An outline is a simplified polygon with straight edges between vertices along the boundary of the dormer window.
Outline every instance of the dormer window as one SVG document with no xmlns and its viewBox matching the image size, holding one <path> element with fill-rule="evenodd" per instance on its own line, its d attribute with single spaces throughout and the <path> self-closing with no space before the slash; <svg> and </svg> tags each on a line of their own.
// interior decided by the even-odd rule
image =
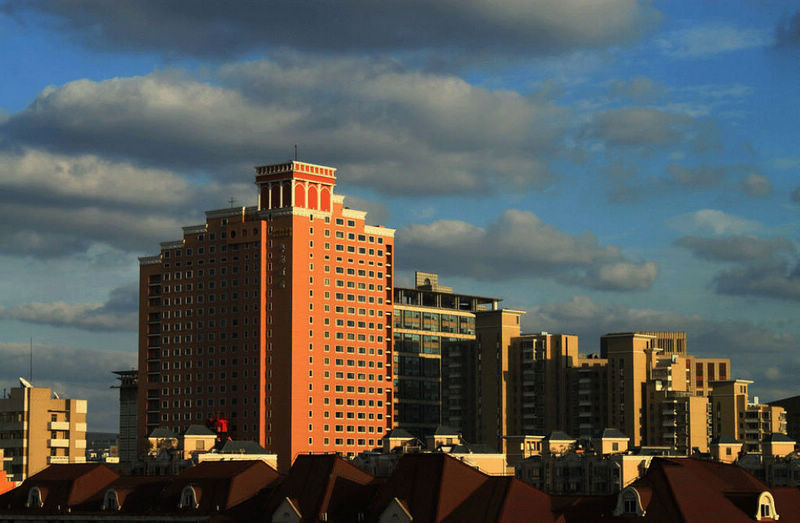
<svg viewBox="0 0 800 523">
<path fill-rule="evenodd" d="M 40 490 L 38 487 L 33 487 L 29 490 L 26 505 L 25 503 L 26 508 L 43 508 L 43 502 Z"/>
<path fill-rule="evenodd" d="M 199 504 L 197 501 L 197 494 L 193 486 L 186 486 L 182 490 L 178 507 L 181 509 L 189 508 L 194 509 L 198 508 Z"/>
<path fill-rule="evenodd" d="M 634 487 L 630 486 L 621 491 L 618 495 L 617 504 L 613 512 L 614 517 L 624 516 L 643 517 L 646 513 L 642 505 L 639 493 Z"/>
<path fill-rule="evenodd" d="M 103 502 L 102 506 L 102 510 L 116 511 L 120 511 L 120 506 L 117 492 L 113 489 L 108 489 L 105 493 Z"/>
<path fill-rule="evenodd" d="M 780 516 L 777 513 L 773 496 L 769 492 L 765 491 L 760 494 L 758 501 L 758 508 L 754 518 L 758 521 L 767 520 L 779 520 Z"/>
</svg>

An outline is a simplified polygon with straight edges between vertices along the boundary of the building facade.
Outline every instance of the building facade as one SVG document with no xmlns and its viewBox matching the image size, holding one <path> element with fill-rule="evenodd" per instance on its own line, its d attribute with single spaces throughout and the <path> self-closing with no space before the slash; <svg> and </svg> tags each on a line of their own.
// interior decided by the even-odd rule
<svg viewBox="0 0 800 523">
<path fill-rule="evenodd" d="M 12 388 L 8 396 L 0 399 L 0 448 L 3 452 L 3 468 L 10 481 L 22 481 L 53 464 L 86 462 L 86 426 L 87 400 L 61 399 L 47 387 L 34 387 L 27 381 L 20 379 L 21 387 Z"/>
<path fill-rule="evenodd" d="M 138 370 L 130 370 L 114 371 L 120 382 L 117 386 L 120 392 L 119 403 L 120 416 L 119 421 L 119 438 L 118 455 L 120 463 L 127 469 L 137 461 L 137 410 L 138 388 Z"/>
<path fill-rule="evenodd" d="M 787 434 L 786 413 L 783 407 L 757 403 L 757 399 L 751 401 L 749 395 L 749 386 L 753 381 L 739 379 L 714 382 L 710 398 L 712 414 L 712 431 L 715 438 L 728 437 L 742 443 L 745 452 L 760 452 L 762 448 L 762 442 L 774 433 Z"/>
<path fill-rule="evenodd" d="M 181 240 L 162 243 L 159 255 L 140 258 L 140 323 L 137 438 L 141 449 L 147 434 L 161 425 L 177 432 L 211 417 L 228 419 L 230 434 L 236 439 L 253 440 L 279 456 L 279 468 L 286 470 L 296 455 L 312 452 L 338 452 L 349 455 L 375 446 L 392 424 L 393 397 L 391 380 L 393 257 L 394 230 L 365 223 L 366 213 L 344 207 L 343 196 L 334 194 L 335 169 L 297 161 L 256 167 L 258 206 L 207 211 L 206 224 L 184 227 Z"/>
<path fill-rule="evenodd" d="M 486 297 L 454 293 L 452 288 L 439 284 L 437 273 L 416 272 L 414 288 L 394 288 L 394 353 L 395 425 L 422 439 L 432 434 L 440 424 L 456 428 L 467 442 L 485 444 L 499 449 L 501 437 L 507 435 L 513 396 L 508 394 L 507 386 L 511 365 L 509 358 L 511 340 L 520 333 L 520 318 L 523 312 L 499 308 L 500 298 Z"/>
</svg>

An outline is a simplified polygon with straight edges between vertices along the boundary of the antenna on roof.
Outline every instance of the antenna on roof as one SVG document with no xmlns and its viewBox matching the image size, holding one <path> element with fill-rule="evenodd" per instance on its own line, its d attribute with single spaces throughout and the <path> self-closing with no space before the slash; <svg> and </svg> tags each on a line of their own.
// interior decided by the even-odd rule
<svg viewBox="0 0 800 523">
<path fill-rule="evenodd" d="M 33 359 L 33 352 L 32 337 L 30 338 L 29 363 L 29 381 L 31 382 L 33 381 L 32 377 Z"/>
<path fill-rule="evenodd" d="M 294 144 L 294 160 L 297 161 L 298 159 L 298 148 L 297 144 Z"/>
<path fill-rule="evenodd" d="M 233 208 L 233 204 L 236 202 L 235 198 L 231 197 L 230 197 L 228 201 L 230 205 L 231 208 Z"/>
</svg>

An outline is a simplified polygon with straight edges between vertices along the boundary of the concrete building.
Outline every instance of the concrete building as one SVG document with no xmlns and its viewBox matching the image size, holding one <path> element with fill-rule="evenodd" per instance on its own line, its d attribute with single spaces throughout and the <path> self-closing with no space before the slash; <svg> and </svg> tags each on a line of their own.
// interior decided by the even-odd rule
<svg viewBox="0 0 800 523">
<path fill-rule="evenodd" d="M 800 441 L 800 395 L 769 402 L 769 405 L 783 407 L 785 410 L 787 429 L 786 434 L 795 441 Z"/>
<path fill-rule="evenodd" d="M 695 395 L 691 389 L 691 383 L 687 378 L 686 357 L 674 355 L 670 357 L 656 359 L 650 371 L 650 375 L 645 385 L 646 395 L 646 444 L 653 446 L 668 446 L 674 448 L 679 454 L 690 455 L 693 451 L 708 452 L 708 445 L 711 435 L 708 397 Z"/>
<path fill-rule="evenodd" d="M 394 352 L 395 426 L 406 430 L 422 440 L 440 425 L 452 426 L 460 431 L 466 441 L 485 444 L 500 449 L 500 438 L 509 434 L 509 423 L 513 417 L 515 397 L 508 390 L 509 375 L 515 367 L 509 359 L 511 340 L 520 334 L 520 317 L 524 312 L 498 308 L 501 299 L 454 293 L 452 288 L 440 285 L 436 274 L 417 272 L 415 276 L 415 288 L 394 288 Z"/>
<path fill-rule="evenodd" d="M 573 335 L 559 335 L 543 332 L 539 334 L 528 334 L 511 339 L 509 372 L 510 404 L 511 413 L 508 430 L 509 434 L 546 434 L 556 430 L 564 430 L 571 431 L 577 424 L 577 404 L 572 400 L 577 399 L 570 392 L 570 371 L 578 362 L 578 337 Z"/>
<path fill-rule="evenodd" d="M 32 386 L 28 381 L 20 378 L 21 387 L 11 389 L 8 396 L 0 399 L 0 448 L 3 452 L 3 469 L 11 481 L 22 481 L 54 463 L 84 463 L 86 452 L 86 426 L 87 400 L 62 399 L 48 388 Z"/>
<path fill-rule="evenodd" d="M 770 435 L 774 433 L 786 434 L 786 414 L 783 407 L 764 404 L 759 404 L 757 397 L 751 402 L 749 396 L 749 386 L 753 381 L 737 379 L 714 382 L 710 398 L 712 413 L 712 432 L 714 438 L 726 436 L 743 443 L 745 452 L 760 452 L 762 448 L 762 442 Z"/>
<path fill-rule="evenodd" d="M 477 370 L 474 358 L 476 350 L 476 316 L 481 311 L 496 308 L 500 299 L 452 293 L 452 288 L 439 285 L 437 274 L 417 272 L 415 288 L 394 288 L 393 321 L 394 353 L 393 358 L 394 390 L 394 426 L 406 430 L 421 440 L 442 424 L 457 427 L 472 437 L 475 432 L 475 383 Z"/>
<path fill-rule="evenodd" d="M 279 457 L 279 469 L 287 470 L 295 456 L 312 452 L 337 452 L 350 455 L 376 446 L 392 424 L 393 393 L 391 380 L 393 257 L 394 230 L 366 224 L 366 213 L 344 207 L 344 197 L 334 194 L 335 169 L 296 161 L 256 167 L 259 205 L 207 211 L 205 224 L 184 227 L 182 239 L 163 243 L 158 255 L 140 258 L 140 310 L 137 443 L 141 452 L 147 434 L 157 427 L 166 426 L 177 432 L 210 416 L 227 419 L 232 438 L 255 441 Z"/>
<path fill-rule="evenodd" d="M 138 457 L 137 452 L 137 409 L 138 387 L 138 373 L 136 369 L 114 371 L 120 383 L 114 387 L 119 388 L 120 395 L 119 400 L 120 419 L 119 424 L 119 435 L 118 456 L 121 464 L 127 471 L 135 463 Z"/>
</svg>

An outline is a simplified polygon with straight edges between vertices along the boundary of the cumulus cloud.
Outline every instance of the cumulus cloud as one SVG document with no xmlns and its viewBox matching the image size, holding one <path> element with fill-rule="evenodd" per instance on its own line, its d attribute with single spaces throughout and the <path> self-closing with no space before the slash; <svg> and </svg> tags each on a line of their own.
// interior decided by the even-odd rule
<svg viewBox="0 0 800 523">
<path fill-rule="evenodd" d="M 692 114 L 686 107 L 664 108 L 641 106 L 629 106 L 608 109 L 595 113 L 581 131 L 582 137 L 591 140 L 596 140 L 608 148 L 621 148 L 627 151 L 636 150 L 647 152 L 668 148 L 680 144 L 690 147 L 696 152 L 705 152 L 719 149 L 720 143 L 716 123 L 712 120 Z"/>
<path fill-rule="evenodd" d="M 415 52 L 428 51 L 439 53 L 463 49 L 474 55 L 536 55 L 565 53 L 578 49 L 604 47 L 629 42 L 639 37 L 659 19 L 659 13 L 646 2 L 635 0 L 608 0 L 601 5 L 577 0 L 546 0 L 533 3 L 517 0 L 491 4 L 480 0 L 385 1 L 352 0 L 303 4 L 301 12 L 292 0 L 279 0 L 266 3 L 180 2 L 167 4 L 154 0 L 148 0 L 128 5 L 114 2 L 37 0 L 21 6 L 11 3 L 6 8 L 13 13 L 34 9 L 56 19 L 54 30 L 63 30 L 85 45 L 102 49 L 147 50 L 170 55 L 178 54 L 228 58 L 252 52 L 287 47 L 326 54 L 389 51 Z"/>
<path fill-rule="evenodd" d="M 610 145 L 623 146 L 639 146 L 666 145 L 676 143 L 680 141 L 693 122 L 692 118 L 685 114 L 670 112 L 661 109 L 649 107 L 623 107 L 610 109 L 596 114 L 586 130 L 587 136 L 601 140 Z"/>
<path fill-rule="evenodd" d="M 458 220 L 442 220 L 426 224 L 414 224 L 400 229 L 397 234 L 398 251 L 404 254 L 398 260 L 402 267 L 410 269 L 422 267 L 447 274 L 491 280 L 503 280 L 524 277 L 537 277 L 552 278 L 561 283 L 606 290 L 630 291 L 650 288 L 657 276 L 657 265 L 650 261 L 633 261 L 625 259 L 618 247 L 600 245 L 592 234 L 571 235 L 545 223 L 533 213 L 519 210 L 508 210 L 483 228 Z"/>
<path fill-rule="evenodd" d="M 800 300 L 800 261 L 796 244 L 786 237 L 767 238 L 740 235 L 720 238 L 710 238 L 690 236 L 676 240 L 676 245 L 689 249 L 696 257 L 711 261 L 733 263 L 729 267 L 718 272 L 714 279 L 714 289 L 721 294 L 748 296 L 757 296 L 776 299 Z"/>
<path fill-rule="evenodd" d="M 91 331 L 133 331 L 137 329 L 138 313 L 138 285 L 133 284 L 113 289 L 107 302 L 103 303 L 75 303 L 55 302 L 51 303 L 33 302 L 6 307 L 0 307 L 0 319 L 11 319 L 30 323 L 69 327 Z"/>
<path fill-rule="evenodd" d="M 694 233 L 720 235 L 741 234 L 755 232 L 761 228 L 759 223 L 715 209 L 702 209 L 694 212 L 685 214 L 673 218 L 668 222 L 673 228 L 679 231 L 690 234 Z"/>
<path fill-rule="evenodd" d="M 346 195 L 344 202 L 344 206 L 349 208 L 367 212 L 366 222 L 370 224 L 379 225 L 386 225 L 389 218 L 389 212 L 386 206 L 379 201 L 370 199 Z"/>
<path fill-rule="evenodd" d="M 119 392 L 108 387 L 118 381 L 111 371 L 118 370 L 125 370 L 135 367 L 137 357 L 135 351 L 129 352 L 38 344 L 34 343 L 33 385 L 40 387 L 49 387 L 63 397 L 88 400 L 87 423 L 89 430 L 115 432 L 119 431 Z M 0 376 L 0 386 L 8 388 L 20 386 L 17 377 L 28 377 L 29 351 L 29 343 L 0 342 L 0 358 L 3 362 L 3 372 Z"/>
<path fill-rule="evenodd" d="M 771 45 L 774 41 L 772 35 L 767 31 L 714 24 L 714 25 L 697 26 L 672 32 L 664 37 L 656 40 L 656 44 L 663 53 L 670 56 L 680 58 L 703 58 L 723 53 Z"/>
<path fill-rule="evenodd" d="M 768 177 L 755 173 L 751 173 L 741 182 L 740 186 L 741 190 L 748 196 L 754 198 L 761 198 L 769 195 L 772 189 L 771 183 Z"/>
<path fill-rule="evenodd" d="M 556 178 L 548 165 L 559 153 L 569 111 L 544 97 L 527 97 L 515 92 L 477 87 L 454 76 L 406 71 L 389 61 L 367 61 L 346 58 L 323 60 L 288 54 L 276 59 L 220 67 L 216 77 L 221 85 L 210 85 L 173 72 L 95 82 L 83 79 L 43 91 L 32 104 L 0 126 L 9 143 L 41 147 L 76 154 L 91 153 L 157 169 L 177 169 L 203 173 L 222 183 L 239 180 L 265 158 L 285 158 L 297 142 L 301 159 L 321 158 L 339 168 L 340 180 L 395 194 L 452 194 L 546 186 Z"/>
</svg>

